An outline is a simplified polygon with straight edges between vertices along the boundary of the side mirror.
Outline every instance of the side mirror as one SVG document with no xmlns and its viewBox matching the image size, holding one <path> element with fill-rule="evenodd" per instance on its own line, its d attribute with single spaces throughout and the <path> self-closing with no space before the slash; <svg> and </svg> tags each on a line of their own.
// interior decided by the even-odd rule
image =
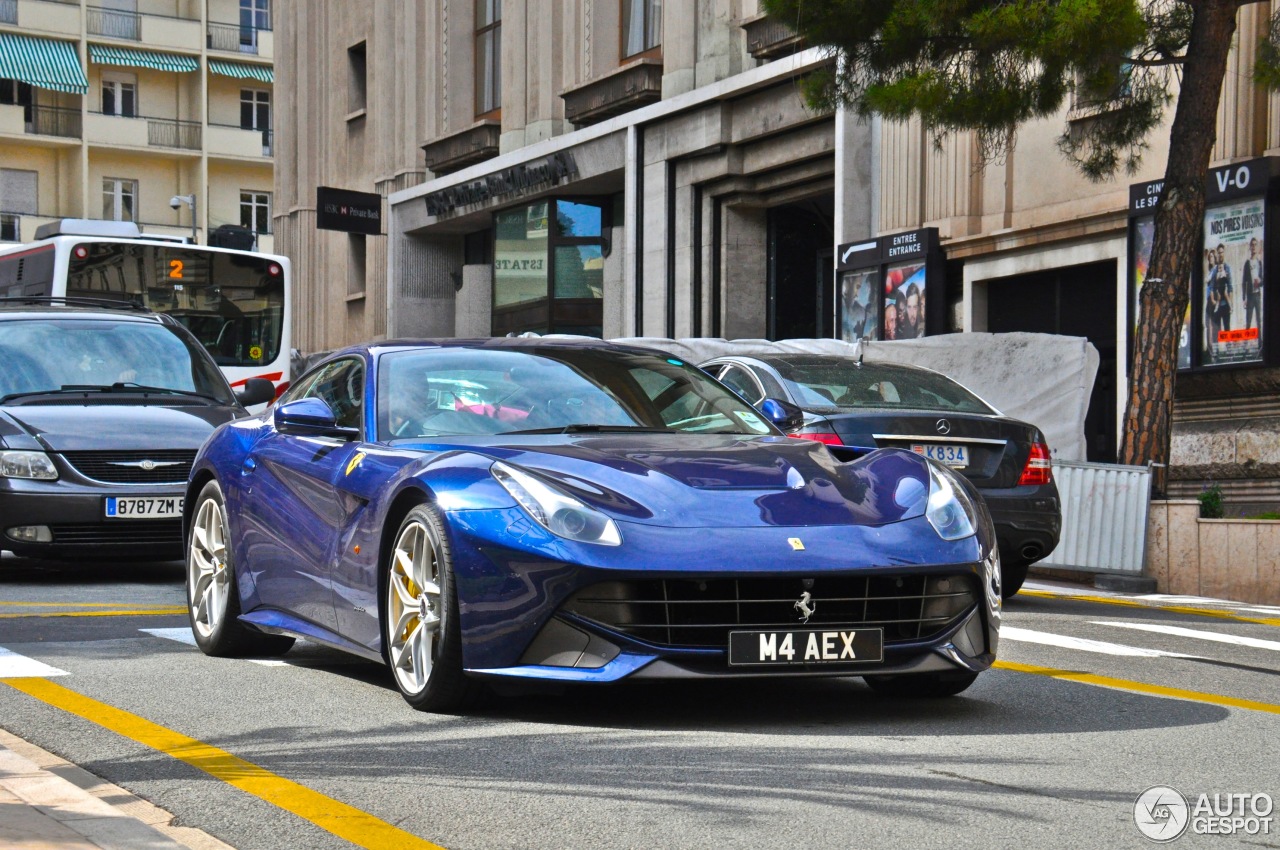
<svg viewBox="0 0 1280 850">
<path fill-rule="evenodd" d="M 795 405 L 785 401 L 766 397 L 759 405 L 759 409 L 766 419 L 785 432 L 796 430 L 804 424 L 804 413 L 802 409 Z"/>
<path fill-rule="evenodd" d="M 317 398 L 304 398 L 281 405 L 273 411 L 273 424 L 279 433 L 307 436 L 325 436 L 348 440 L 353 440 L 359 437 L 359 430 L 342 426 L 337 424 L 335 415 L 327 403 Z"/>
<path fill-rule="evenodd" d="M 242 406 L 247 407 L 272 401 L 275 396 L 275 388 L 272 382 L 263 378 L 248 378 L 243 387 L 235 391 L 236 398 Z"/>
</svg>

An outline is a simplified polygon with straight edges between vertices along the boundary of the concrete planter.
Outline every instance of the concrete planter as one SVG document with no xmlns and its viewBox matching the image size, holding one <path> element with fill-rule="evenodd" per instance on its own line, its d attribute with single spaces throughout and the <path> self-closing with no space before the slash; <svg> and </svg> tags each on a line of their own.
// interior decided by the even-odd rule
<svg viewBox="0 0 1280 850">
<path fill-rule="evenodd" d="M 1145 574 L 1155 579 L 1159 593 L 1205 596 L 1259 604 L 1280 604 L 1280 521 L 1237 519 L 1199 519 L 1199 503 L 1195 500 L 1152 501 L 1150 506 Z"/>
</svg>

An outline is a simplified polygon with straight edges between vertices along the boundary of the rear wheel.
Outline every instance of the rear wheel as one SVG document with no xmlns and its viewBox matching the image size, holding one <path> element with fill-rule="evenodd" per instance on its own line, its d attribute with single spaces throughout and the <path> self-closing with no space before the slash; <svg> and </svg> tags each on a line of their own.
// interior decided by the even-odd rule
<svg viewBox="0 0 1280 850">
<path fill-rule="evenodd" d="M 202 651 L 211 656 L 278 655 L 287 652 L 293 646 L 294 638 L 260 633 L 249 628 L 238 620 L 241 611 L 223 495 L 217 481 L 209 481 L 198 495 L 189 535 L 187 558 L 187 592 L 189 617 L 195 642 Z"/>
<path fill-rule="evenodd" d="M 411 707 L 423 711 L 448 712 L 460 710 L 471 704 L 480 691 L 479 684 L 467 678 L 462 669 L 461 634 L 451 552 L 440 513 L 431 505 L 419 505 L 409 512 L 396 535 L 387 566 L 383 616 L 386 652 L 398 689 Z"/>
<path fill-rule="evenodd" d="M 921 673 L 896 676 L 864 676 L 865 683 L 874 691 L 885 696 L 913 698 L 939 698 L 957 695 L 967 689 L 976 681 L 978 674 L 970 672 L 958 672 L 954 673 Z"/>
</svg>

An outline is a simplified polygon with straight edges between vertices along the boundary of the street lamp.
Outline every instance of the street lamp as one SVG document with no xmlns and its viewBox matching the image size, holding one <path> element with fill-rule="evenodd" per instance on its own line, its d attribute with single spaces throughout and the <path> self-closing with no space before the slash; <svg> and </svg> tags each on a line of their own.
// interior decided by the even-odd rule
<svg viewBox="0 0 1280 850">
<path fill-rule="evenodd" d="M 190 208 L 191 215 L 192 239 L 192 244 L 198 244 L 196 212 L 196 195 L 194 192 L 188 195 L 176 195 L 171 198 L 170 203 L 171 208 L 178 210 L 183 203 Z"/>
</svg>

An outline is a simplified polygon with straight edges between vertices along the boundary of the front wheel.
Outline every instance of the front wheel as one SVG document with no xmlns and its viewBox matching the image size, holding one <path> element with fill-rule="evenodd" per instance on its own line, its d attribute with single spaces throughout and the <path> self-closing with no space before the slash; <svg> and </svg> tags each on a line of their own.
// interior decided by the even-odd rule
<svg viewBox="0 0 1280 850">
<path fill-rule="evenodd" d="M 953 673 L 920 673 L 895 676 L 867 676 L 863 679 L 873 691 L 886 696 L 914 698 L 939 698 L 957 695 L 967 689 L 976 681 L 978 674 L 970 672 L 957 672 Z"/>
<path fill-rule="evenodd" d="M 265 656 L 284 654 L 293 646 L 294 638 L 261 633 L 248 628 L 238 620 L 241 610 L 229 537 L 224 498 L 219 483 L 210 480 L 199 493 L 189 535 L 187 558 L 187 591 L 189 620 L 197 646 L 207 655 L 225 657 L 252 655 Z"/>
<path fill-rule="evenodd" d="M 479 684 L 467 678 L 462 669 L 461 633 L 451 553 L 442 517 L 430 504 L 413 507 L 400 526 L 387 565 L 383 615 L 386 655 L 399 690 L 409 705 L 420 711 L 448 712 L 460 710 L 473 702 L 479 691 Z"/>
</svg>

